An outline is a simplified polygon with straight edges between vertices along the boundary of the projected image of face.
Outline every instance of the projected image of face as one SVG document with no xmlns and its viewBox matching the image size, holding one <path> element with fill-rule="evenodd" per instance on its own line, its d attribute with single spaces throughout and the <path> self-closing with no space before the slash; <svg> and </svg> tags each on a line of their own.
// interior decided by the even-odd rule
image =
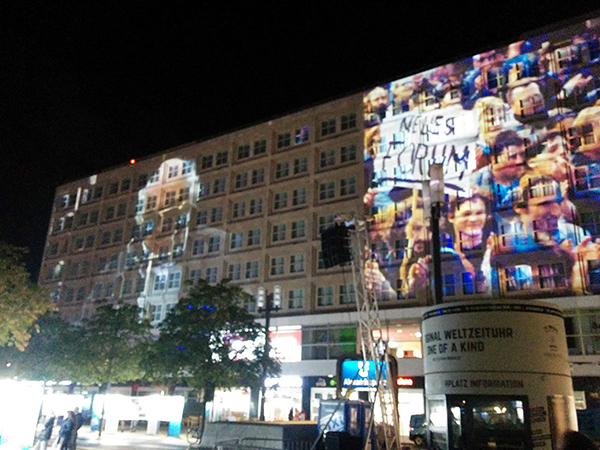
<svg viewBox="0 0 600 450">
<path fill-rule="evenodd" d="M 365 183 L 369 190 L 363 201 L 377 219 L 372 222 L 369 231 L 380 243 L 375 250 L 378 270 L 404 298 L 424 303 L 430 299 L 431 240 L 430 223 L 423 215 L 424 193 L 431 163 L 443 164 L 445 198 L 439 223 L 446 296 L 503 294 L 511 293 L 533 297 L 571 290 L 581 293 L 596 291 L 584 263 L 600 252 L 600 229 L 595 218 L 600 208 L 600 108 L 596 86 L 600 85 L 600 58 L 579 58 L 581 52 L 598 48 L 597 31 L 586 21 L 580 25 L 581 31 L 567 43 L 564 38 L 572 31 L 533 36 L 515 43 L 366 90 L 363 94 L 365 138 Z M 555 282 L 548 277 L 548 273 L 564 273 L 565 278 Z M 506 273 L 517 274 L 509 284 Z M 574 266 L 579 268 L 573 278 L 569 274 Z M 531 274 L 526 283 L 521 274 Z M 558 60 L 561 71 L 554 70 Z"/>
</svg>

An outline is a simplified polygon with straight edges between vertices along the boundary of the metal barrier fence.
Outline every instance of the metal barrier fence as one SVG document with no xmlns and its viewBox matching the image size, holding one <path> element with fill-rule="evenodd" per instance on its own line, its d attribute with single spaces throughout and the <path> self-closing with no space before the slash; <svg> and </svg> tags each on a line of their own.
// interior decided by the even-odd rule
<svg viewBox="0 0 600 450">
<path fill-rule="evenodd" d="M 217 442 L 213 448 L 213 450 L 310 450 L 314 442 L 310 441 L 284 440 L 280 439 L 266 438 L 251 437 L 247 438 L 235 439 Z"/>
</svg>

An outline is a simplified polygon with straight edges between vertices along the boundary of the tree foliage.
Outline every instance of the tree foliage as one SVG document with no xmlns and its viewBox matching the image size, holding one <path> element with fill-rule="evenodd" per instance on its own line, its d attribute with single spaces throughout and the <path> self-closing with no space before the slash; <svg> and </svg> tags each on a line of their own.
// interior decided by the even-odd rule
<svg viewBox="0 0 600 450">
<path fill-rule="evenodd" d="M 254 317 L 239 305 L 251 297 L 239 287 L 229 285 L 227 279 L 216 285 L 211 285 L 202 279 L 197 285 L 191 286 L 186 297 L 182 298 L 161 324 L 159 337 L 152 345 L 143 362 L 143 366 L 149 378 L 170 385 L 186 382 L 188 386 L 201 390 L 258 385 L 263 370 L 262 359 L 263 346 L 259 340 L 264 337 L 264 327 L 254 321 Z M 269 360 L 268 372 L 273 375 L 279 372 L 279 363 Z"/>
<path fill-rule="evenodd" d="M 29 274 L 25 268 L 23 261 L 23 255 L 27 250 L 5 244 L 0 242 L 0 345 L 14 346 L 20 350 L 25 348 L 31 337 L 32 328 L 38 317 L 50 310 L 54 309 L 54 304 L 48 300 L 46 293 L 31 282 Z"/>
</svg>

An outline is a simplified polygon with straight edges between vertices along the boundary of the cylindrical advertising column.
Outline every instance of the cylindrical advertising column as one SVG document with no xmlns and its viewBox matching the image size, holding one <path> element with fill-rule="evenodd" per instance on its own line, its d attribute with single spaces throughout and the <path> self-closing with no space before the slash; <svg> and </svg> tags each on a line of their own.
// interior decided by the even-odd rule
<svg viewBox="0 0 600 450">
<path fill-rule="evenodd" d="M 502 448 L 501 439 L 510 439 L 522 433 L 528 441 L 524 448 L 556 449 L 565 430 L 577 428 L 572 384 L 562 312 L 557 306 L 543 302 L 514 300 L 507 301 L 495 300 L 450 303 L 429 308 L 424 313 L 422 326 L 425 381 L 431 435 L 439 440 L 436 445 L 447 448 L 459 447 L 467 441 L 488 444 Z M 444 422 L 447 436 L 441 432 L 436 436 L 432 429 Z"/>
</svg>

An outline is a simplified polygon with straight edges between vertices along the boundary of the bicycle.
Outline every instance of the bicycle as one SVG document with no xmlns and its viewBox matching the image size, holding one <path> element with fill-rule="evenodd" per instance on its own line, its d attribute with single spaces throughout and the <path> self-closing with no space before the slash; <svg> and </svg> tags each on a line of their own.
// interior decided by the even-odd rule
<svg viewBox="0 0 600 450">
<path fill-rule="evenodd" d="M 200 444 L 200 443 L 202 436 L 202 432 L 199 426 L 195 426 L 188 429 L 186 433 L 186 439 L 188 443 L 192 446 Z"/>
</svg>

